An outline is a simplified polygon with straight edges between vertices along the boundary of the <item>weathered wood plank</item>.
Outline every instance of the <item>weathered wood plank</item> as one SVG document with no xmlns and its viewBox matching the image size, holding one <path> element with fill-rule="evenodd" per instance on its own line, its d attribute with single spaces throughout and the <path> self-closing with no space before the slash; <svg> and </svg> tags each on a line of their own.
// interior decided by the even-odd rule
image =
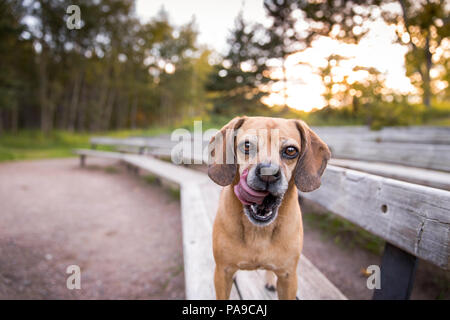
<svg viewBox="0 0 450 320">
<path fill-rule="evenodd" d="M 122 160 L 123 159 L 123 155 L 119 153 L 116 152 L 100 151 L 88 149 L 75 149 L 73 152 L 74 154 L 87 156 L 96 157 L 100 157 L 105 158 Z"/>
<path fill-rule="evenodd" d="M 235 275 L 235 281 L 239 291 L 243 300 L 273 300 L 277 299 L 277 293 L 269 291 L 264 287 L 265 284 L 264 277 L 262 277 L 255 271 L 250 271 L 238 270 Z"/>
<path fill-rule="evenodd" d="M 301 255 L 297 270 L 299 282 L 298 285 L 297 298 L 300 300 L 345 300 L 347 299 L 344 294 L 328 280 L 325 275 L 321 272 L 303 255 Z"/>
<path fill-rule="evenodd" d="M 401 127 L 386 127 L 378 131 L 374 131 L 365 126 L 343 126 L 339 127 L 313 127 L 313 130 L 322 138 L 336 138 L 368 141 L 387 142 L 416 143 L 439 144 L 450 144 L 450 127 L 431 127 L 423 126 Z"/>
<path fill-rule="evenodd" d="M 419 168 L 408 167 L 400 165 L 382 163 L 378 162 L 370 162 L 357 160 L 339 159 L 331 159 L 329 163 L 336 166 L 360 171 L 382 176 L 399 180 L 413 183 L 450 191 L 450 173 Z"/>
<path fill-rule="evenodd" d="M 146 138 L 142 137 L 120 138 L 102 137 L 94 137 L 90 139 L 91 145 L 98 145 L 121 146 L 143 147 L 148 148 L 159 148 L 172 147 L 178 143 L 167 138 L 150 137 Z"/>
<path fill-rule="evenodd" d="M 133 165 L 146 170 L 152 172 L 162 178 L 173 182 L 181 185 L 185 183 L 194 181 L 199 182 L 208 179 L 206 175 L 199 172 L 193 170 L 187 169 L 181 166 L 176 166 L 168 162 L 160 160 L 150 157 L 145 157 L 137 155 L 123 154 L 123 160 Z"/>
<path fill-rule="evenodd" d="M 183 245 L 185 287 L 187 299 L 212 299 L 215 297 L 214 281 L 214 263 L 212 251 L 212 240 L 210 236 L 210 231 L 211 227 L 204 204 L 199 187 L 195 183 L 183 185 L 181 195 L 182 219 Z"/>
<path fill-rule="evenodd" d="M 322 187 L 310 193 L 302 193 L 301 196 L 320 204 L 328 210 L 358 225 L 372 233 L 416 256 L 431 262 L 445 269 L 449 269 L 450 201 L 450 192 L 386 178 L 330 165 L 326 170 L 322 179 Z"/>
<path fill-rule="evenodd" d="M 184 183 L 181 188 L 182 227 L 183 239 L 184 273 L 185 278 L 186 298 L 190 300 L 205 299 L 215 299 L 214 276 L 215 263 L 213 258 L 212 247 L 212 226 L 208 217 L 208 213 L 204 203 L 201 190 L 195 182 Z M 237 291 L 233 286 L 229 299 L 236 300 L 241 299 Z"/>
<path fill-rule="evenodd" d="M 325 277 L 303 254 L 300 259 L 297 271 L 298 275 L 298 284 L 297 299 L 302 300 L 346 300 L 347 298 Z M 245 271 L 237 271 L 236 278 L 236 282 L 243 299 L 246 300 L 269 300 L 278 298 L 277 293 L 265 289 L 265 270 Z"/>
<path fill-rule="evenodd" d="M 338 158 L 359 160 L 385 162 L 435 170 L 450 171 L 450 145 L 435 145 L 429 144 L 385 142 L 381 143 L 370 141 L 364 141 L 353 139 L 326 138 L 322 139 L 328 144 L 331 149 L 333 158 Z"/>
</svg>

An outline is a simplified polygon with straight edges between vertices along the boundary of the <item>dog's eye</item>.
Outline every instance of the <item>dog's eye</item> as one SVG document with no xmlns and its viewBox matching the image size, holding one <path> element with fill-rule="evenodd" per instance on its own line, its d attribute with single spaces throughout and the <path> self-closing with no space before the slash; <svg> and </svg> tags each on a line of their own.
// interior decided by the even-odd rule
<svg viewBox="0 0 450 320">
<path fill-rule="evenodd" d="M 245 154 L 247 155 L 252 154 L 254 154 L 256 150 L 256 146 L 249 141 L 247 140 L 245 141 L 239 145 L 239 149 Z"/>
<path fill-rule="evenodd" d="M 292 146 L 287 146 L 289 147 L 284 148 L 282 153 L 285 158 L 291 159 L 295 158 L 298 154 L 298 152 L 297 148 Z"/>
<path fill-rule="evenodd" d="M 245 141 L 243 145 L 243 148 L 242 148 L 245 154 L 249 154 L 251 146 L 251 145 L 249 141 Z"/>
</svg>

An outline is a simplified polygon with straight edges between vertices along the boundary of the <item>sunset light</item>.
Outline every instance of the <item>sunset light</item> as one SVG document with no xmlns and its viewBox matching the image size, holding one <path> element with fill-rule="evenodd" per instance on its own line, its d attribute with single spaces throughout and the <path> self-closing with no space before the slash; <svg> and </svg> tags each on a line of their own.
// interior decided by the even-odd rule
<svg viewBox="0 0 450 320">
<path fill-rule="evenodd" d="M 327 56 L 335 54 L 349 58 L 341 62 L 340 67 L 332 69 L 337 77 L 343 78 L 348 75 L 348 81 L 363 80 L 367 74 L 360 71 L 356 72 L 352 69 L 357 66 L 373 67 L 386 75 L 386 86 L 397 92 L 405 94 L 409 93 L 414 94 L 415 90 L 405 73 L 404 58 L 406 47 L 393 43 L 395 34 L 394 28 L 389 26 L 381 20 L 371 23 L 370 30 L 366 37 L 357 45 L 344 43 L 324 37 L 316 41 L 311 48 L 293 55 L 287 59 L 286 64 L 288 75 L 288 106 L 299 110 L 308 111 L 325 107 L 325 101 L 321 95 L 324 88 L 320 77 L 317 73 L 317 69 L 325 65 Z M 270 106 L 283 104 L 282 83 L 278 83 L 271 88 L 272 93 L 263 101 Z M 276 79 L 281 77 L 281 68 L 274 71 L 273 75 Z"/>
</svg>

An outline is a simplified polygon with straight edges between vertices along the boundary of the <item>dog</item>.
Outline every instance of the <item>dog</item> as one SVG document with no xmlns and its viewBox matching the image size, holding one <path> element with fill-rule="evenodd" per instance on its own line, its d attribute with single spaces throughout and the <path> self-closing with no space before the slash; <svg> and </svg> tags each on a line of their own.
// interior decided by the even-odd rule
<svg viewBox="0 0 450 320">
<path fill-rule="evenodd" d="M 298 200 L 298 191 L 307 192 L 317 189 L 321 183 L 321 178 L 331 154 L 327 145 L 301 120 L 263 117 L 235 117 L 211 139 L 209 145 L 208 175 L 216 183 L 223 186 L 213 228 L 213 251 L 215 262 L 214 282 L 217 299 L 229 299 L 234 274 L 238 270 L 247 270 L 266 269 L 266 288 L 276 290 L 279 299 L 296 299 L 297 285 L 297 266 L 303 246 L 303 231 L 301 211 Z"/>
</svg>

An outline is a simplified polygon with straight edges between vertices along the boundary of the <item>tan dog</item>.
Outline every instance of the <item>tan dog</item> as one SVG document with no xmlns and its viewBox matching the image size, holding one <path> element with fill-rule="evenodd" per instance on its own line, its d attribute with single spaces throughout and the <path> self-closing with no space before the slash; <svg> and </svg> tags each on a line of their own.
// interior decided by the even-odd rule
<svg viewBox="0 0 450 320">
<path fill-rule="evenodd" d="M 297 266 L 303 243 L 303 232 L 301 212 L 299 207 L 297 190 L 308 192 L 320 187 L 320 179 L 330 157 L 330 152 L 327 146 L 303 121 L 261 117 L 237 117 L 228 123 L 210 142 L 210 158 L 208 174 L 213 181 L 220 185 L 224 186 L 220 198 L 219 208 L 215 219 L 213 231 L 213 249 L 216 266 L 214 279 L 217 299 L 229 299 L 234 273 L 239 269 L 248 270 L 263 269 L 268 270 L 266 275 L 269 285 L 275 286 L 275 274 L 277 278 L 276 285 L 279 299 L 295 299 L 297 290 Z"/>
</svg>

